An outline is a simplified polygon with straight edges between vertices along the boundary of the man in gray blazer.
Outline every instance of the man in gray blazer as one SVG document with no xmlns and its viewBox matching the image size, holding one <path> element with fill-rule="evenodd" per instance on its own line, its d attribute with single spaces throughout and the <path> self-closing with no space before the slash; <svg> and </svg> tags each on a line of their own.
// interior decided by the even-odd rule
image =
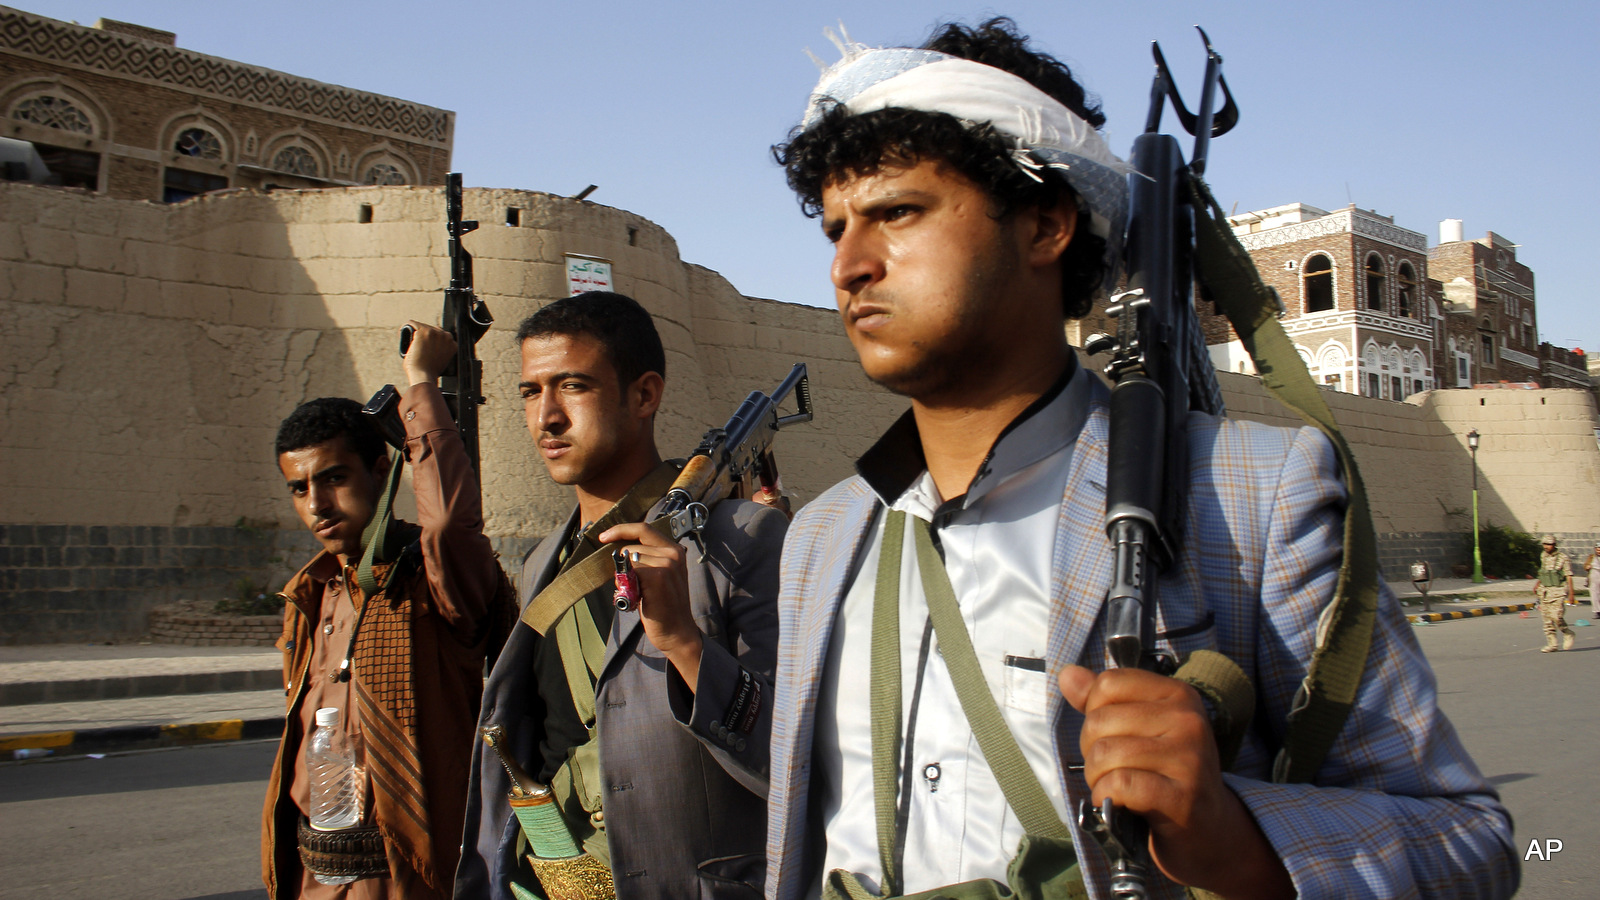
<svg viewBox="0 0 1600 900">
<path fill-rule="evenodd" d="M 1109 447 L 1107 389 L 1076 361 L 1063 329 L 1113 279 L 1130 180 L 1097 131 L 1104 119 L 1065 65 L 1030 48 L 1009 20 L 943 27 L 923 48 L 849 48 L 813 92 L 803 129 L 777 151 L 791 183 L 834 247 L 831 274 L 844 327 L 869 378 L 908 398 L 910 410 L 857 460 L 857 474 L 824 493 L 797 514 L 783 552 L 778 697 L 771 732 L 768 894 L 776 900 L 916 893 L 981 879 L 1037 888 L 1044 873 L 1061 892 L 1073 862 L 1089 897 L 1113 895 L 1107 859 L 1070 816 L 1085 801 L 1114 803 L 1149 822 L 1149 897 L 1179 899 L 1188 884 L 1224 897 L 1501 897 L 1515 892 L 1517 863 L 1508 815 L 1438 708 L 1428 663 L 1385 587 L 1354 708 L 1311 784 L 1272 782 L 1271 765 L 1342 566 L 1346 491 L 1331 443 L 1315 429 L 1288 430 L 1191 413 L 1186 541 L 1163 581 L 1154 642 L 1177 659 L 1204 648 L 1229 656 L 1256 685 L 1256 717 L 1232 768 L 1224 772 L 1202 695 L 1184 683 L 1150 671 L 1109 668 L 1101 611 L 1114 564 L 1104 528 Z"/>
<path fill-rule="evenodd" d="M 554 481 L 575 487 L 577 505 L 565 523 L 530 552 L 522 566 L 520 594 L 524 606 L 563 571 L 592 553 L 625 552 L 639 579 L 641 599 L 630 611 L 616 611 L 609 584 L 578 600 L 543 636 L 519 622 L 487 680 L 479 727 L 502 726 L 504 752 L 561 800 L 568 828 L 586 851 L 610 867 L 618 898 L 756 897 L 764 879 L 766 741 L 777 636 L 775 604 L 778 558 L 788 518 L 758 503 L 728 499 L 714 506 L 703 534 L 705 549 L 669 542 L 620 510 L 652 510 L 682 464 L 660 460 L 652 428 L 664 389 L 664 353 L 650 315 L 633 300 L 616 294 L 593 292 L 553 302 L 526 320 L 518 331 L 525 420 Z M 455 895 L 459 898 L 513 898 L 510 882 L 541 890 L 519 849 L 519 826 L 508 805 L 509 777 L 495 754 L 478 744 Z"/>
</svg>

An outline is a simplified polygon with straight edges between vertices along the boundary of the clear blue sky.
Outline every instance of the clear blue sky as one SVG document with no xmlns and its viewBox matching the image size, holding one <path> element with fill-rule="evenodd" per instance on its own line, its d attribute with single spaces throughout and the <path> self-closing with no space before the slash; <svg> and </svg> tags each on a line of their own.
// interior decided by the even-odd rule
<svg viewBox="0 0 1600 900">
<path fill-rule="evenodd" d="M 831 306 L 826 246 L 815 223 L 801 216 L 767 150 L 795 123 L 817 72 L 805 48 L 830 62 L 838 56 L 821 31 L 842 19 L 854 39 L 875 45 L 918 43 L 939 20 L 1010 14 L 1037 43 L 1069 63 L 1104 101 L 1112 147 L 1124 153 L 1143 118 L 1151 69 L 1148 42 L 1158 39 L 1191 96 L 1204 63 L 1192 24 L 1205 26 L 1226 60 L 1224 70 L 1243 111 L 1239 128 L 1214 144 L 1209 178 L 1223 206 L 1244 211 L 1298 201 L 1333 210 L 1353 201 L 1437 241 L 1439 219 L 1462 218 L 1469 240 L 1492 230 L 1520 244 L 1519 258 L 1535 270 L 1541 339 L 1600 353 L 1600 311 L 1588 266 L 1600 252 L 1600 119 L 1599 6 L 1591 2 L 1182 2 L 1155 0 L 1083 3 L 1019 1 L 1000 6 L 860 0 L 848 3 L 524 2 L 238 2 L 226 0 L 7 0 L 31 12 L 88 25 L 102 16 L 174 31 L 180 47 L 457 111 L 454 161 L 469 185 L 532 189 L 567 195 L 596 182 L 592 200 L 644 215 L 674 234 L 685 260 L 719 271 L 746 295 Z"/>
</svg>

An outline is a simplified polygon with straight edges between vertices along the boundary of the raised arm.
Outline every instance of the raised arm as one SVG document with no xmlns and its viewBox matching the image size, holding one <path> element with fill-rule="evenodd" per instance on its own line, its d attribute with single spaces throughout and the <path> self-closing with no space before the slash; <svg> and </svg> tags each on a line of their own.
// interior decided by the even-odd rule
<svg viewBox="0 0 1600 900">
<path fill-rule="evenodd" d="M 439 374 L 454 356 L 456 341 L 439 328 L 412 321 L 416 332 L 403 363 L 408 383 L 399 410 L 406 432 L 406 450 L 416 499 L 425 572 L 437 610 L 462 640 L 471 642 L 502 577 L 490 543 L 483 533 L 480 485 L 444 398 L 436 384 Z"/>
</svg>

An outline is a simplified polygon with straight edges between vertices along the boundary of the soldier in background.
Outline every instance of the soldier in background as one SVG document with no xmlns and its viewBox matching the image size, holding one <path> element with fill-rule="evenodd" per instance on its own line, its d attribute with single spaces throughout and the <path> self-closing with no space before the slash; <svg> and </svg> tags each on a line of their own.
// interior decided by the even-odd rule
<svg viewBox="0 0 1600 900">
<path fill-rule="evenodd" d="M 1542 541 L 1543 552 L 1541 556 L 1536 588 L 1545 636 L 1545 645 L 1541 651 L 1548 653 L 1572 648 L 1575 642 L 1575 634 L 1564 620 L 1564 604 L 1575 597 L 1569 557 L 1558 549 L 1556 536 L 1547 534 Z M 1560 647 L 1556 644 L 1558 631 L 1562 635 Z"/>
</svg>

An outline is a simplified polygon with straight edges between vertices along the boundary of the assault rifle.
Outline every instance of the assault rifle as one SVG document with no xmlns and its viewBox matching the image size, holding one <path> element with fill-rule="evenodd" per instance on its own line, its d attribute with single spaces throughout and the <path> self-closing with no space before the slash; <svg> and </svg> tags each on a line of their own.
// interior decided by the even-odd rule
<svg viewBox="0 0 1600 900">
<path fill-rule="evenodd" d="M 776 494 L 778 473 L 771 446 L 779 430 L 788 425 L 811 421 L 813 416 L 806 364 L 798 363 L 770 395 L 753 390 L 724 426 L 708 430 L 663 499 L 661 513 L 654 522 L 665 522 L 669 536 L 676 541 L 687 535 L 693 537 L 702 556 L 706 553 L 701 531 L 709 519 L 709 507 L 720 500 L 734 495 L 741 487 L 753 488 L 755 483 Z M 777 408 L 790 393 L 796 394 L 798 413 L 779 416 Z M 618 610 L 629 610 L 635 597 L 620 589 L 613 598 Z M 625 574 L 623 557 L 617 556 L 618 574 Z"/>
<path fill-rule="evenodd" d="M 1106 530 L 1113 546 L 1114 568 L 1106 605 L 1106 646 L 1116 667 L 1140 667 L 1171 675 L 1178 661 L 1156 652 L 1156 577 L 1174 562 L 1182 543 L 1188 461 L 1186 418 L 1191 409 L 1221 415 L 1223 402 L 1193 306 L 1195 218 L 1198 214 L 1189 184 L 1204 172 L 1210 138 L 1222 135 L 1236 124 L 1239 113 L 1220 71 L 1222 61 L 1205 32 L 1197 27 L 1208 54 L 1198 114 L 1190 114 L 1180 97 L 1158 43 L 1152 45 L 1156 68 L 1144 133 L 1134 139 L 1131 156 L 1130 213 L 1125 255 L 1128 287 L 1113 297 L 1108 313 L 1116 319 L 1116 336 L 1092 335 L 1085 348 L 1088 353 L 1113 352 L 1105 371 L 1112 381 L 1109 417 Z M 1150 869 L 1147 822 L 1107 803 L 1097 809 L 1086 799 L 1079 810 L 1079 826 L 1096 839 L 1112 864 L 1112 894 L 1121 900 L 1146 897 L 1145 879 Z M 1185 130 L 1196 137 L 1191 159 L 1186 165 L 1176 138 L 1157 132 L 1169 96 Z M 1223 109 L 1214 112 L 1215 89 L 1222 87 Z"/>
<path fill-rule="evenodd" d="M 474 294 L 472 256 L 461 243 L 462 236 L 478 228 L 477 220 L 462 220 L 462 174 L 452 172 L 447 176 L 446 203 L 450 281 L 445 291 L 441 327 L 455 338 L 457 345 L 456 359 L 441 374 L 440 387 L 460 433 L 475 473 L 480 469 L 477 407 L 487 401 L 481 393 L 482 365 L 476 354 L 476 344 L 489 329 L 493 318 L 484 302 Z M 397 415 L 398 393 L 392 385 L 388 385 L 372 398 L 366 411 L 376 416 L 387 440 L 398 449 L 404 448 L 404 430 Z M 402 356 L 408 351 L 414 330 L 408 325 L 401 328 L 398 350 Z"/>
<path fill-rule="evenodd" d="M 753 390 L 722 427 L 708 430 L 663 501 L 662 516 L 670 521 L 673 540 L 692 533 L 699 542 L 699 532 L 706 520 L 707 507 L 732 494 L 742 485 L 749 487 L 751 476 L 765 489 L 776 492 L 778 474 L 771 446 L 780 429 L 814 419 L 806 364 L 796 363 L 783 381 L 769 395 Z M 777 409 L 790 393 L 795 393 L 798 412 L 779 416 Z"/>
<path fill-rule="evenodd" d="M 662 500 L 660 513 L 648 523 L 657 531 L 675 541 L 690 535 L 703 556 L 706 548 L 700 533 L 709 520 L 709 508 L 721 499 L 736 496 L 741 488 L 759 486 L 776 491 L 778 476 L 772 446 L 779 431 L 787 426 L 813 420 L 813 410 L 806 365 L 799 362 L 771 393 L 752 391 L 723 426 L 708 430 Z M 609 553 L 595 553 L 564 572 L 525 606 L 520 620 L 543 635 L 567 608 L 597 586 L 614 580 L 623 562 Z M 799 410 L 794 414 L 780 415 L 777 408 L 793 393 Z M 619 609 L 630 609 L 633 598 L 620 590 L 613 599 Z"/>
<path fill-rule="evenodd" d="M 480 471 L 477 406 L 486 400 L 481 394 L 481 364 L 476 355 L 476 344 L 494 320 L 483 302 L 473 292 L 472 256 L 462 247 L 460 237 L 478 227 L 478 222 L 461 220 L 462 178 L 460 172 L 447 175 L 446 200 L 451 280 L 445 292 L 441 326 L 457 340 L 457 356 L 441 375 L 441 390 L 459 430 L 475 475 Z M 392 528 L 391 503 L 397 489 L 405 445 L 405 430 L 398 413 L 400 394 L 394 385 L 388 383 L 370 399 L 362 411 L 372 417 L 387 442 L 400 452 L 382 492 L 377 509 L 364 534 L 363 545 L 367 548 L 358 571 L 359 584 L 369 597 L 377 588 L 371 566 L 379 560 L 392 561 L 403 551 Z M 399 351 L 402 358 L 409 349 L 415 330 L 408 324 L 400 330 Z"/>
</svg>

